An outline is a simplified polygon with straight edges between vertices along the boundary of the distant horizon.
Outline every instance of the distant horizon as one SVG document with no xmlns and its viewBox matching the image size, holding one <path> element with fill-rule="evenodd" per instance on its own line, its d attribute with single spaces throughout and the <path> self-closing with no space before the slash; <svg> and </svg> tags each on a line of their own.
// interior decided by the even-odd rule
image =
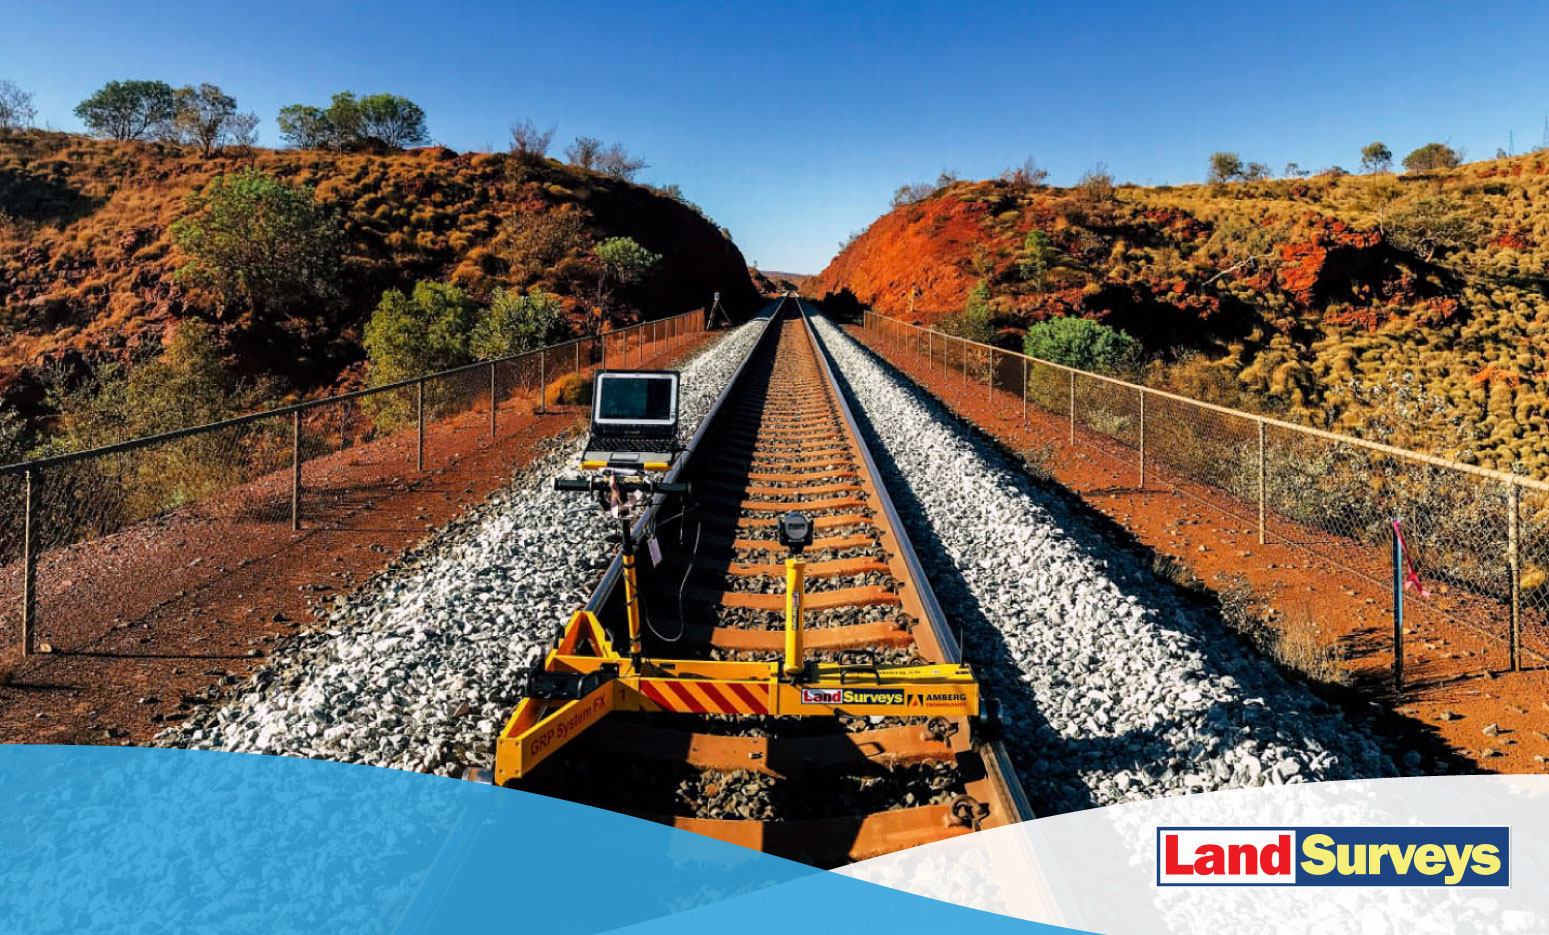
<svg viewBox="0 0 1549 935">
<path fill-rule="evenodd" d="M 731 233 L 749 263 L 765 270 L 822 271 L 845 239 L 887 211 L 893 190 L 952 170 L 966 179 L 990 178 L 1032 156 L 1056 184 L 1069 184 L 1101 162 L 1118 181 L 1146 185 L 1199 182 L 1211 151 L 1233 151 L 1280 174 L 1284 166 L 1358 168 L 1360 146 L 1381 139 L 1398 157 L 1431 140 L 1462 148 L 1470 161 L 1544 144 L 1549 88 L 1536 38 L 1549 23 L 1549 9 L 1517 2 L 1463 12 L 1435 2 L 1358 9 L 1318 2 L 1289 15 L 1216 2 L 1160 6 L 1125 2 L 1082 11 L 1049 4 L 791 3 L 757 14 L 709 3 L 595 4 L 582 15 L 538 4 L 446 3 L 430 18 L 409 4 L 276 3 L 262 10 L 211 10 L 183 1 L 144 7 L 96 2 L 58 9 L 0 0 L 8 30 L 0 39 L 0 75 L 34 94 L 38 125 L 80 132 L 73 107 L 110 79 L 155 78 L 176 85 L 212 81 L 260 117 L 260 145 L 283 147 L 273 117 L 287 103 L 325 104 L 334 91 L 401 93 L 425 108 L 432 139 L 459 151 L 506 149 L 508 125 L 525 119 L 556 128 L 554 156 L 578 134 L 621 144 L 650 163 L 640 182 L 676 186 Z"/>
</svg>

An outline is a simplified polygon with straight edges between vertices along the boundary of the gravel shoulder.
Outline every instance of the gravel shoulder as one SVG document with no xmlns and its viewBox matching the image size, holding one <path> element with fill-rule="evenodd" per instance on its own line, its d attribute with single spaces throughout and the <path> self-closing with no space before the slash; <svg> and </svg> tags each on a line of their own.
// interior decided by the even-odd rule
<svg viewBox="0 0 1549 935">
<path fill-rule="evenodd" d="M 1056 494 L 1039 486 L 1003 453 L 821 316 L 814 318 L 896 504 L 943 606 L 964 634 L 966 651 L 1005 708 L 1007 743 L 1021 779 L 1041 814 L 1200 791 L 1259 785 L 1397 775 L 1395 764 L 1369 723 L 1357 723 L 1255 654 L 1210 610 L 1183 598 L 1135 554 L 1112 543 Z"/>
<path fill-rule="evenodd" d="M 575 466 L 583 439 L 574 437 L 557 443 L 510 484 L 349 595 L 340 597 L 321 629 L 286 642 L 222 707 L 210 709 L 156 738 L 157 745 L 311 757 L 454 775 L 467 765 L 489 765 L 495 733 L 517 699 L 516 678 L 601 577 L 610 556 L 601 515 L 585 500 L 553 492 L 550 478 Z M 681 406 L 683 432 L 692 432 L 762 329 L 765 320 L 757 319 L 729 334 L 685 367 Z"/>
</svg>

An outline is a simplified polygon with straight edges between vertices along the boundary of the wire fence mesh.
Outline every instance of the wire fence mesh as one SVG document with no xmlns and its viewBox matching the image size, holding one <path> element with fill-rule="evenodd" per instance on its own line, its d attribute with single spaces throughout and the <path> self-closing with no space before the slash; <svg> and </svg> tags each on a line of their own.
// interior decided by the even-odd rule
<svg viewBox="0 0 1549 935">
<path fill-rule="evenodd" d="M 1091 373 L 992 347 L 868 312 L 863 323 L 883 351 L 919 355 L 926 370 L 942 369 L 960 392 L 983 392 L 999 414 L 1008 406 L 1033 411 L 1046 426 L 1062 425 L 1054 440 L 1094 448 L 1134 466 L 1136 483 L 1166 485 L 1237 520 L 1261 540 L 1302 549 L 1380 587 L 1390 587 L 1394 574 L 1391 545 L 1397 518 L 1408 554 L 1421 572 L 1425 590 L 1406 592 L 1406 620 L 1435 615 L 1488 637 L 1498 658 L 1489 661 L 1514 666 L 1549 662 L 1549 482 L 1479 468 L 1191 400 L 1101 374 Z"/>
<path fill-rule="evenodd" d="M 478 441 L 498 437 L 518 418 L 584 402 L 585 378 L 598 367 L 624 368 L 661 360 L 704 329 L 703 311 L 696 311 L 410 380 L 99 449 L 0 467 L 0 640 L 12 647 L 27 631 L 35 646 L 46 645 L 64 621 L 107 614 L 119 625 L 131 625 L 167 599 L 166 590 L 143 586 L 147 567 L 195 585 L 214 579 L 270 544 L 279 549 L 301 523 L 344 524 L 385 492 L 402 489 L 417 472 L 437 469 Z"/>
</svg>

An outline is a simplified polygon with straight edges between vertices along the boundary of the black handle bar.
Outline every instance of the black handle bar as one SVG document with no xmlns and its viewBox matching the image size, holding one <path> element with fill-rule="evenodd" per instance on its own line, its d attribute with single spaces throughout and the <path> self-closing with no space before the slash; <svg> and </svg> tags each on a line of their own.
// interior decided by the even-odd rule
<svg viewBox="0 0 1549 935">
<path fill-rule="evenodd" d="M 617 482 L 619 489 L 624 492 L 641 491 L 645 493 L 681 494 L 688 495 L 692 491 L 689 483 L 661 482 L 644 479 L 621 477 Z M 554 489 L 558 491 L 573 492 L 608 492 L 611 488 L 609 478 L 555 478 Z"/>
</svg>

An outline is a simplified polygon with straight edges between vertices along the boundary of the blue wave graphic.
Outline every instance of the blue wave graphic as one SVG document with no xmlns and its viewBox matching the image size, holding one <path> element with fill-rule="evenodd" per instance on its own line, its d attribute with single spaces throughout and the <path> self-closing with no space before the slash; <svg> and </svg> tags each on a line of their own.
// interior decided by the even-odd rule
<svg viewBox="0 0 1549 935">
<path fill-rule="evenodd" d="M 777 924 L 804 930 L 842 926 L 862 931 L 1065 931 L 926 899 L 623 815 L 532 794 L 394 770 L 294 758 L 147 748 L 12 746 L 0 748 L 0 929 L 9 932 L 446 932 L 477 925 L 512 932 L 709 931 Z"/>
</svg>

